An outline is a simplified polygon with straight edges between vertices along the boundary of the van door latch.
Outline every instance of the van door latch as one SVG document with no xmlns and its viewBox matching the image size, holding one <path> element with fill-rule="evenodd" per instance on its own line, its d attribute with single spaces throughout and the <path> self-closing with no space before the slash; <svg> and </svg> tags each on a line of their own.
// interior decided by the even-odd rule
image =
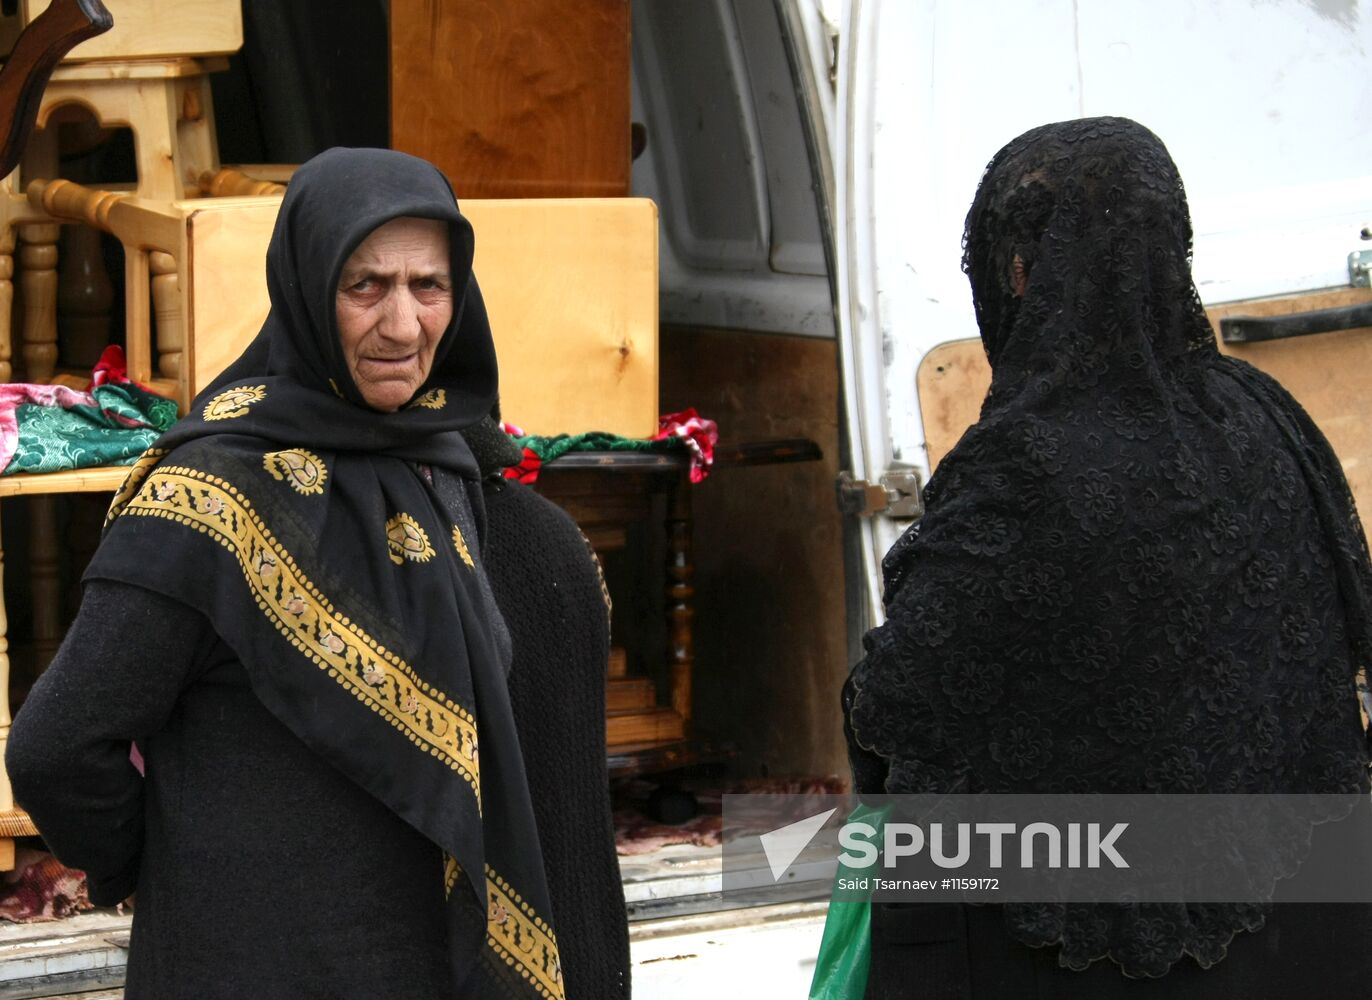
<svg viewBox="0 0 1372 1000">
<path fill-rule="evenodd" d="M 1372 249 L 1351 252 L 1348 257 L 1349 281 L 1350 285 L 1357 287 L 1369 287 L 1372 283 Z"/>
<path fill-rule="evenodd" d="M 893 464 L 875 484 L 855 478 L 847 472 L 841 472 L 837 484 L 839 508 L 845 514 L 868 517 L 879 514 L 898 519 L 914 519 L 923 515 L 923 507 L 921 495 L 922 483 L 919 470 L 912 466 Z"/>
</svg>

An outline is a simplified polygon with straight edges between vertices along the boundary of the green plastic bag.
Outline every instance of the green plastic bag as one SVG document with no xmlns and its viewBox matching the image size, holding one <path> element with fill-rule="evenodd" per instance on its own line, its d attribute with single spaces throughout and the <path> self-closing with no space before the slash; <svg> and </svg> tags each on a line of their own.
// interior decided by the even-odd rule
<svg viewBox="0 0 1372 1000">
<path fill-rule="evenodd" d="M 809 1000 L 863 1000 L 870 966 L 870 937 L 871 907 L 870 900 L 830 902 L 809 994 Z M 866 821 L 880 830 L 889 810 L 889 805 L 876 810 L 860 804 L 848 815 L 848 821 Z M 835 890 L 840 878 L 853 878 L 867 873 L 840 865 L 835 880 Z"/>
</svg>

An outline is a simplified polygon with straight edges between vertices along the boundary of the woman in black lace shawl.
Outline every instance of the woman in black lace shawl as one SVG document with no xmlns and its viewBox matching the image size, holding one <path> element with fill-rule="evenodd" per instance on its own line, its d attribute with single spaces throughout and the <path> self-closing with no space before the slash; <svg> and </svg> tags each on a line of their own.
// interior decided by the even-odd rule
<svg viewBox="0 0 1372 1000">
<path fill-rule="evenodd" d="M 1041 126 L 1012 141 L 992 159 L 967 218 L 964 262 L 993 379 L 979 420 L 941 463 L 925 493 L 927 513 L 892 549 L 884 563 L 888 622 L 871 632 L 844 694 L 851 752 L 860 790 L 900 792 L 1339 792 L 1366 789 L 1367 755 L 1354 686 L 1357 671 L 1370 660 L 1368 600 L 1372 583 L 1366 542 L 1338 461 L 1305 412 L 1276 382 L 1246 364 L 1220 355 L 1190 276 L 1191 229 L 1180 176 L 1160 140 L 1132 120 L 1099 118 Z M 952 907 L 934 923 L 967 925 L 972 971 L 947 972 L 979 996 L 1107 997 L 1116 995 L 1223 996 L 1242 988 L 1267 997 L 1282 974 L 1323 986 L 1333 969 L 1309 964 L 1332 954 L 1343 973 L 1366 976 L 1363 908 L 1295 908 L 1172 905 Z M 905 995 L 889 981 L 909 974 L 877 930 L 870 996 Z"/>
</svg>

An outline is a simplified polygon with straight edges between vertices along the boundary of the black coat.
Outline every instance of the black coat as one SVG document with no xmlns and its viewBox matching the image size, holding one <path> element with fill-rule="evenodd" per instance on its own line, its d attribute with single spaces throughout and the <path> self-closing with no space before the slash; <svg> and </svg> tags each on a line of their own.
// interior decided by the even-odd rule
<svg viewBox="0 0 1372 1000">
<path fill-rule="evenodd" d="M 88 872 L 92 899 L 106 906 L 138 891 L 126 991 L 127 1000 L 278 998 L 450 998 L 439 848 L 307 748 L 258 701 L 240 665 L 199 613 L 169 599 L 129 585 L 93 582 L 64 644 L 15 719 L 6 761 L 16 794 L 61 860 Z M 539 827 L 569 999 L 616 998 L 628 995 L 627 927 L 611 827 L 604 752 L 606 611 L 597 571 L 579 532 L 564 513 L 524 487 L 488 489 L 487 569 L 514 641 L 511 694 Z M 148 763 L 144 781 L 129 762 L 129 741 L 138 740 Z"/>
</svg>

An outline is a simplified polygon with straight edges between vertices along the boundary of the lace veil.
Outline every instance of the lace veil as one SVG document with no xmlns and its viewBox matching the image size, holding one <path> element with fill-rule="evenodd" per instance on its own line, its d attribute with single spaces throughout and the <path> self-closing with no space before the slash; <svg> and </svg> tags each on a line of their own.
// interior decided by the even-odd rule
<svg viewBox="0 0 1372 1000">
<path fill-rule="evenodd" d="M 866 656 L 850 678 L 848 722 L 856 756 L 873 751 L 885 763 L 884 790 L 894 792 L 1347 792 L 1366 788 L 1367 758 L 1354 677 L 1370 658 L 1367 544 L 1337 459 L 1304 411 L 1273 379 L 1219 352 L 1190 275 L 1191 228 L 1181 179 L 1164 145 L 1129 119 L 1096 118 L 1041 126 L 1012 141 L 991 160 L 967 219 L 963 261 L 994 380 L 978 421 L 939 466 L 925 491 L 926 514 L 892 549 L 884 562 L 888 622 L 865 637 Z M 1262 926 L 1260 907 L 1176 905 L 1006 906 L 1008 928 L 1026 944 L 1059 946 L 1061 963 L 1077 969 L 1108 955 L 1130 976 L 1160 976 L 1187 953 L 1205 967 L 1221 960 L 1234 931 Z"/>
</svg>

